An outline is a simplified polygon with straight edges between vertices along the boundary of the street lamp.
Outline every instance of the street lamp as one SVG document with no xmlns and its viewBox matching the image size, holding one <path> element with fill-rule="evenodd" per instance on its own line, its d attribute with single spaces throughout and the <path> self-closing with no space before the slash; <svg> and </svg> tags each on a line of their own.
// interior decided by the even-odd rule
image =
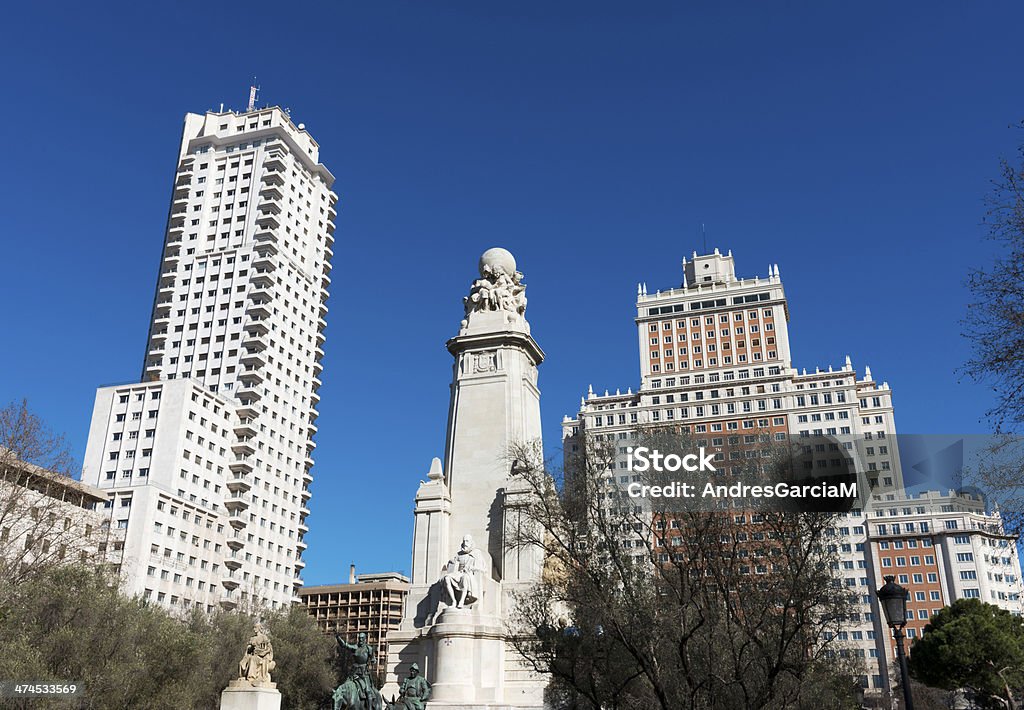
<svg viewBox="0 0 1024 710">
<path fill-rule="evenodd" d="M 911 693 L 908 667 L 904 647 L 904 634 L 903 629 L 907 621 L 907 611 L 906 606 L 909 594 L 907 589 L 895 583 L 895 576 L 884 576 L 885 584 L 875 592 L 884 613 L 888 625 L 892 628 L 896 644 L 897 657 L 899 661 L 904 696 L 905 710 L 913 710 L 913 702 Z"/>
</svg>

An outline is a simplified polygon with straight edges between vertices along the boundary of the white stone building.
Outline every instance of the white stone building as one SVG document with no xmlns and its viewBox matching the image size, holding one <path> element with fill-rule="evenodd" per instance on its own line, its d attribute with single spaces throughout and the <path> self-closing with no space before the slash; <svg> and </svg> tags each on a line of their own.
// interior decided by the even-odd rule
<svg viewBox="0 0 1024 710">
<path fill-rule="evenodd" d="M 276 108 L 186 115 L 141 382 L 98 389 L 82 479 L 107 491 L 116 525 L 127 529 L 122 564 L 128 591 L 170 607 L 229 608 L 255 602 L 276 606 L 293 602 L 300 586 L 318 402 L 337 198 L 331 189 L 334 178 L 319 160 L 318 145 L 302 124 L 294 125 L 286 111 Z"/>
</svg>

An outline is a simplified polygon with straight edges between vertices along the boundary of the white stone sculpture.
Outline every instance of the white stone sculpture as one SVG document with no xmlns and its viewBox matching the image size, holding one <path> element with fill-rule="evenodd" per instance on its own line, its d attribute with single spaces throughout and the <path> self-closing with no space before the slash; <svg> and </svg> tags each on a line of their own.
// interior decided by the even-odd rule
<svg viewBox="0 0 1024 710">
<path fill-rule="evenodd" d="M 480 278 L 473 282 L 469 295 L 464 298 L 465 311 L 468 318 L 471 313 L 478 311 L 501 311 L 520 316 L 525 314 L 527 302 L 525 295 L 526 286 L 522 282 L 523 274 L 515 269 L 516 265 L 514 257 L 506 250 L 494 247 L 483 254 L 480 260 L 479 267 Z"/>
<path fill-rule="evenodd" d="M 448 606 L 453 606 L 460 609 L 471 605 L 479 598 L 481 586 L 479 575 L 483 572 L 483 555 L 480 550 L 474 547 L 472 535 L 466 534 L 463 539 L 460 549 L 448 563 L 445 572 L 441 580 L 447 594 Z"/>
</svg>

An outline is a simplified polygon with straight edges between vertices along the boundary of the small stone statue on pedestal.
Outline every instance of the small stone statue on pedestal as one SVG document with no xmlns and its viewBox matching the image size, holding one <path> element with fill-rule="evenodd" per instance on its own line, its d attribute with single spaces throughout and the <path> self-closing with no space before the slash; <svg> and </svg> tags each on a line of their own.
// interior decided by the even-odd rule
<svg viewBox="0 0 1024 710">
<path fill-rule="evenodd" d="M 269 674 L 277 667 L 273 657 L 273 648 L 268 635 L 260 622 L 256 622 L 246 648 L 245 654 L 239 663 L 239 678 L 230 682 L 221 695 L 221 710 L 280 710 L 281 696 Z"/>
<path fill-rule="evenodd" d="M 276 666 L 273 657 L 273 647 L 261 623 L 257 621 L 254 627 L 253 634 L 248 643 L 245 655 L 239 664 L 239 680 L 249 681 L 252 685 L 266 684 L 271 682 L 270 673 Z"/>
<path fill-rule="evenodd" d="M 466 534 L 463 539 L 460 549 L 447 565 L 441 581 L 447 594 L 447 605 L 460 609 L 472 604 L 480 597 L 480 586 L 479 575 L 483 570 L 483 556 L 479 549 L 474 547 L 472 535 Z"/>
</svg>

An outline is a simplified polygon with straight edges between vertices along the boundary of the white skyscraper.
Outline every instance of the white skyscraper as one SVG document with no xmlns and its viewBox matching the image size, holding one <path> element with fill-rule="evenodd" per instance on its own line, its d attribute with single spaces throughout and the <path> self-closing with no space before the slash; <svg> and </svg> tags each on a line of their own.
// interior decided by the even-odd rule
<svg viewBox="0 0 1024 710">
<path fill-rule="evenodd" d="M 228 608 L 257 600 L 275 607 L 293 601 L 300 586 L 316 420 L 337 196 L 331 190 L 334 177 L 318 160 L 318 143 L 280 107 L 257 110 L 186 115 L 142 378 L 140 383 L 100 388 L 97 392 L 82 479 L 107 491 L 112 527 L 122 538 L 114 543 L 127 591 L 170 607 Z"/>
</svg>

